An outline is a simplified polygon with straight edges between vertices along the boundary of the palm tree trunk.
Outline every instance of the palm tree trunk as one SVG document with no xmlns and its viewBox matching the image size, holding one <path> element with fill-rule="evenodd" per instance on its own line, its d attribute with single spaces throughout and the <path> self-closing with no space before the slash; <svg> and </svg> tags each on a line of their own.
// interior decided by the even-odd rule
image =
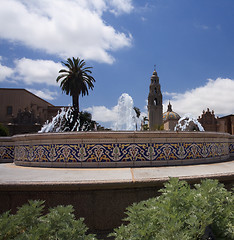
<svg viewBox="0 0 234 240">
<path fill-rule="evenodd" d="M 77 94 L 76 94 L 72 95 L 73 108 L 74 108 L 72 123 L 71 121 L 70 123 L 70 127 L 69 125 L 70 131 L 72 130 L 78 119 L 79 113 L 79 95 Z"/>
<path fill-rule="evenodd" d="M 73 106 L 75 110 L 75 111 L 79 112 L 79 96 L 77 94 L 73 94 L 75 95 L 72 95 Z"/>
</svg>

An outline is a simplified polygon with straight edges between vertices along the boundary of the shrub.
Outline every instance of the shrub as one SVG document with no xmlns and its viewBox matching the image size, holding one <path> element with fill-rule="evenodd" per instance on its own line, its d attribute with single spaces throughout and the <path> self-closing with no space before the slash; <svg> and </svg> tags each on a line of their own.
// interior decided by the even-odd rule
<svg viewBox="0 0 234 240">
<path fill-rule="evenodd" d="M 20 207 L 15 215 L 10 214 L 10 211 L 3 213 L 0 217 L 0 239 L 3 240 L 9 239 L 26 240 L 68 240 L 96 240 L 95 236 L 91 234 L 86 235 L 87 228 L 82 219 L 76 220 L 74 214 L 73 215 L 74 210 L 71 205 L 65 206 L 58 206 L 54 208 L 49 209 L 49 212 L 45 215 L 42 214 L 44 207 L 44 201 L 29 201 L 29 203 L 24 205 Z"/>
<path fill-rule="evenodd" d="M 113 231 L 115 232 L 109 235 L 114 236 L 116 240 L 125 240 L 129 239 L 134 240 L 151 240 L 155 239 L 160 240 L 166 240 L 211 239 L 208 235 L 214 235 L 218 239 L 234 239 L 234 218 L 233 213 L 234 205 L 232 193 L 227 191 L 217 180 L 205 180 L 200 183 L 202 184 L 196 184 L 192 190 L 186 181 L 180 181 L 175 178 L 171 178 L 169 182 L 165 184 L 165 188 L 161 189 L 162 195 L 139 203 L 135 203 L 131 206 L 127 208 L 127 218 L 124 220 L 129 223 L 126 225 L 122 225 Z"/>
<path fill-rule="evenodd" d="M 1 124 L 0 125 L 0 136 L 8 136 L 9 134 L 9 133 L 8 129 Z"/>
</svg>

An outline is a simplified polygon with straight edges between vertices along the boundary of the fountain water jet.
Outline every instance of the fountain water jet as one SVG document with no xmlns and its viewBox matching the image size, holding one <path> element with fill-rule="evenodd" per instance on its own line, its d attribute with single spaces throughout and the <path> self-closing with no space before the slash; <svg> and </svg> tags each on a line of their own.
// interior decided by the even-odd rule
<svg viewBox="0 0 234 240">
<path fill-rule="evenodd" d="M 119 97 L 118 101 L 117 110 L 117 120 L 113 128 L 115 130 L 135 130 L 135 122 L 134 117 L 135 119 L 135 113 L 133 109 L 134 104 L 133 101 L 132 97 L 126 93 L 124 93 Z"/>
</svg>

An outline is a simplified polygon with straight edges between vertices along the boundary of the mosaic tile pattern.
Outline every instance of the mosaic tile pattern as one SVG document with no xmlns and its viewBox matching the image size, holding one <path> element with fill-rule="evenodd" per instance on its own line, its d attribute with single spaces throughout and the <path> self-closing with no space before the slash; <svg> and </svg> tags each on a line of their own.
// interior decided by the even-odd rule
<svg viewBox="0 0 234 240">
<path fill-rule="evenodd" d="M 234 155 L 234 144 L 232 143 L 230 143 L 229 148 L 229 150 L 230 154 Z"/>
<path fill-rule="evenodd" d="M 4 161 L 5 160 L 12 160 L 13 162 L 14 156 L 14 146 L 12 145 L 8 145 L 10 146 L 0 146 L 0 159 Z"/>
<path fill-rule="evenodd" d="M 224 156 L 229 154 L 230 148 L 229 144 L 225 142 L 211 143 L 193 143 L 136 143 L 90 144 L 65 144 L 31 145 L 20 145 L 15 147 L 15 160 L 19 161 L 34 162 L 118 162 L 141 161 L 154 161 L 195 159 Z M 233 150 L 233 144 L 232 146 L 232 152 Z"/>
</svg>

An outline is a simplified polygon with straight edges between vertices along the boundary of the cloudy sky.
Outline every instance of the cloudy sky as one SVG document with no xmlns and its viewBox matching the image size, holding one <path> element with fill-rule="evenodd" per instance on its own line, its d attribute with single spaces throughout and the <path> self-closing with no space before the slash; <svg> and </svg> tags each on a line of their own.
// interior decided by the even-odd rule
<svg viewBox="0 0 234 240">
<path fill-rule="evenodd" d="M 158 74 L 163 94 L 164 112 L 170 99 L 174 110 L 181 115 L 190 113 L 197 117 L 201 114 L 203 109 L 209 108 L 214 110 L 217 117 L 234 113 L 234 0 L 82 0 L 0 0 L 0 88 L 25 88 L 55 105 L 66 106 L 72 103 L 70 97 L 63 94 L 55 80 L 62 66 L 61 61 L 65 61 L 69 57 L 79 57 L 85 60 L 88 66 L 92 66 L 93 75 L 96 81 L 94 90 L 87 96 L 80 99 L 80 110 L 88 109 L 93 115 L 93 119 L 105 126 L 110 126 L 111 122 L 116 120 L 116 107 L 119 97 L 124 93 L 128 93 L 132 98 L 136 107 L 146 113 L 146 109 L 150 80 L 155 64 Z"/>
</svg>

